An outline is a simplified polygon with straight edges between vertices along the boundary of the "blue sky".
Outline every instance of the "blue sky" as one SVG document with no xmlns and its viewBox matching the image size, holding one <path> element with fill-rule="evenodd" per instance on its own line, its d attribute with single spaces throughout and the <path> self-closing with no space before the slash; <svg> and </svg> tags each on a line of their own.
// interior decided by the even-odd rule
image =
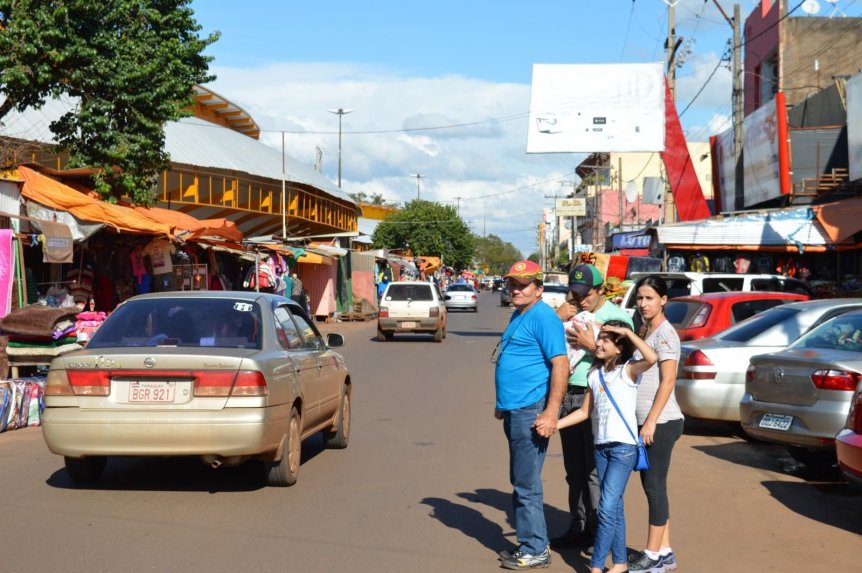
<svg viewBox="0 0 862 573">
<path fill-rule="evenodd" d="M 416 178 L 409 175 L 420 173 L 420 197 L 455 205 L 476 234 L 493 233 L 514 244 L 525 256 L 536 250 L 536 230 L 543 208 L 575 180 L 573 169 L 584 157 L 577 154 L 525 154 L 532 64 L 627 63 L 663 61 L 668 7 L 664 0 L 459 0 L 414 1 L 394 0 L 319 0 L 315 2 L 248 0 L 240 3 L 217 0 L 194 0 L 192 6 L 204 33 L 220 30 L 222 36 L 207 52 L 215 58 L 212 68 L 218 79 L 209 87 L 249 111 L 263 130 L 262 141 L 280 147 L 282 130 L 288 155 L 311 166 L 321 149 L 323 174 L 336 181 L 338 154 L 338 118 L 326 110 L 342 107 L 355 110 L 342 118 L 342 188 L 348 192 L 380 193 L 389 201 L 404 202 L 416 198 Z M 677 107 L 681 111 L 701 88 L 723 53 L 732 31 L 711 0 L 678 0 L 675 9 L 677 35 L 684 38 L 685 61 L 677 71 Z M 689 140 L 701 141 L 729 126 L 731 73 L 722 66 L 681 120 Z M 837 5 L 850 16 L 862 15 L 862 0 L 841 0 Z M 758 4 L 749 0 L 739 0 L 744 19 Z M 833 6 L 820 0 L 821 16 L 829 16 Z M 730 15 L 734 4 L 729 0 L 718 0 Z M 448 129 L 416 130 L 444 126 Z"/>
</svg>

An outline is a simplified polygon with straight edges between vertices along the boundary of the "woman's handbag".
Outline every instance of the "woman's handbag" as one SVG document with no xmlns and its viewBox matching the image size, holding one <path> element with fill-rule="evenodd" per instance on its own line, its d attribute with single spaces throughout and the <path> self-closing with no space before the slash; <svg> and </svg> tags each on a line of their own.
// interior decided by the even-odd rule
<svg viewBox="0 0 862 573">
<path fill-rule="evenodd" d="M 628 424 L 620 409 L 616 403 L 605 382 L 601 368 L 599 368 L 599 377 L 604 390 L 611 402 L 623 421 L 632 438 L 636 440 L 637 444 L 637 460 L 633 471 L 648 471 L 650 467 L 646 449 L 641 436 L 636 437 L 632 429 Z"/>
</svg>

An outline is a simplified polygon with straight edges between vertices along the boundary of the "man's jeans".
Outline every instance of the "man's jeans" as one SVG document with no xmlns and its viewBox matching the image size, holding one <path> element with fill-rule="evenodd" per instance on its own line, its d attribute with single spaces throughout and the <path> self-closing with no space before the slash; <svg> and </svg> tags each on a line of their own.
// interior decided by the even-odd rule
<svg viewBox="0 0 862 573">
<path fill-rule="evenodd" d="M 628 480 L 636 463 L 637 453 L 635 445 L 614 442 L 595 445 L 595 457 L 601 492 L 598 511 L 598 524 L 591 563 L 591 567 L 603 569 L 609 550 L 614 564 L 623 564 L 627 562 L 624 509 L 623 498 Z"/>
<path fill-rule="evenodd" d="M 509 443 L 510 461 L 510 481 L 513 486 L 513 504 L 516 535 L 521 549 L 529 554 L 537 555 L 543 552 L 549 544 L 544 513 L 541 474 L 549 439 L 541 437 L 532 426 L 536 418 L 545 408 L 547 400 L 543 399 L 532 405 L 503 413 L 504 431 Z"/>
</svg>

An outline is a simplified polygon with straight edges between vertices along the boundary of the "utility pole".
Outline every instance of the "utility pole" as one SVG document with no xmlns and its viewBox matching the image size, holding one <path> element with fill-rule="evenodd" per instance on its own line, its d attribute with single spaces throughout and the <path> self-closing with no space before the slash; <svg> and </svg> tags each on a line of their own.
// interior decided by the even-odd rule
<svg viewBox="0 0 862 573">
<path fill-rule="evenodd" d="M 460 197 L 455 197 L 455 198 L 457 202 L 456 208 L 456 212 L 460 217 L 460 202 L 462 198 Z"/>
<path fill-rule="evenodd" d="M 733 82 L 732 95 L 732 104 L 735 171 L 735 181 L 734 188 L 736 200 L 735 209 L 742 209 L 744 186 L 743 150 L 744 137 L 743 124 L 744 115 L 743 102 L 744 91 L 743 84 L 741 24 L 741 10 L 738 4 L 734 4 L 733 20 L 729 18 L 717 0 L 712 0 L 733 30 L 732 49 L 732 78 Z"/>
<path fill-rule="evenodd" d="M 623 194 L 622 162 L 622 157 L 618 157 L 618 182 L 619 222 L 619 232 L 623 232 L 623 203 L 624 199 Z"/>
<path fill-rule="evenodd" d="M 417 173 L 415 174 L 411 174 L 411 177 L 415 177 L 417 181 L 417 200 L 421 199 L 420 198 L 420 181 L 423 176 L 422 174 Z"/>
<path fill-rule="evenodd" d="M 668 26 L 667 51 L 667 60 L 666 64 L 667 70 L 667 80 L 672 99 L 675 101 L 675 57 L 676 49 L 675 26 L 675 3 L 668 3 Z"/>
<path fill-rule="evenodd" d="M 742 203 L 744 191 L 743 146 L 744 135 L 743 130 L 743 72 L 741 58 L 741 16 L 739 4 L 734 4 L 733 33 L 733 114 L 734 136 L 735 180 L 735 195 L 737 202 L 735 208 L 739 209 L 745 207 Z M 778 111 L 784 114 L 784 109 Z"/>
</svg>

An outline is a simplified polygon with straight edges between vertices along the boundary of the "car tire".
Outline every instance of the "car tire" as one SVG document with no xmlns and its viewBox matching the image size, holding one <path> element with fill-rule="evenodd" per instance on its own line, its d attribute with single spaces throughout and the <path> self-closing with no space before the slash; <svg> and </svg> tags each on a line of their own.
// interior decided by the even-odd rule
<svg viewBox="0 0 862 573">
<path fill-rule="evenodd" d="M 444 330 L 441 326 L 434 334 L 434 342 L 441 343 L 444 337 Z"/>
<path fill-rule="evenodd" d="M 325 447 L 331 449 L 345 449 L 348 445 L 350 432 L 351 412 L 351 385 L 344 383 L 338 411 L 335 422 L 332 429 L 324 432 L 324 437 Z"/>
<path fill-rule="evenodd" d="M 377 338 L 379 342 L 390 341 L 393 339 L 393 333 L 391 332 L 386 332 L 382 330 L 378 330 Z"/>
<path fill-rule="evenodd" d="M 791 457 L 796 461 L 812 469 L 821 469 L 830 467 L 838 462 L 835 450 L 813 450 L 798 446 L 788 446 L 788 451 Z"/>
<path fill-rule="evenodd" d="M 106 465 L 107 458 L 104 456 L 93 456 L 81 458 L 64 457 L 65 467 L 68 474 L 74 483 L 88 483 L 98 481 L 101 476 Z"/>
<path fill-rule="evenodd" d="M 297 481 L 300 466 L 301 448 L 301 419 L 295 405 L 291 410 L 287 426 L 287 431 L 283 439 L 281 451 L 282 455 L 280 461 L 268 461 L 264 463 L 267 485 L 275 487 L 286 487 L 294 485 Z"/>
</svg>

